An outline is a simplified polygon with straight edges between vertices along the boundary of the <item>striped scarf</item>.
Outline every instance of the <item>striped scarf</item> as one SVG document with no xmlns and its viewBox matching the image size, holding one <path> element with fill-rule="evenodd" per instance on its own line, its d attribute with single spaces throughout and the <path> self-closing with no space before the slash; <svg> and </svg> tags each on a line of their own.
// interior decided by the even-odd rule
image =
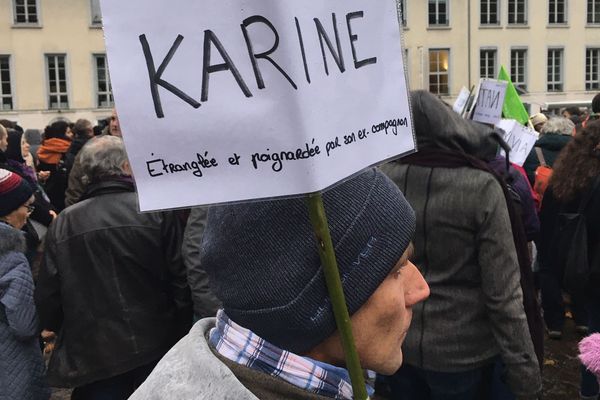
<svg viewBox="0 0 600 400">
<path fill-rule="evenodd" d="M 217 316 L 216 327 L 211 330 L 209 340 L 210 345 L 215 348 L 220 355 L 236 363 L 281 379 L 295 386 L 312 393 L 319 395 L 336 399 L 353 399 L 353 392 L 348 372 L 344 369 L 320 362 L 285 351 L 266 341 L 251 331 L 242 327 L 230 320 L 223 310 L 219 310 Z M 368 386 L 369 395 L 373 395 L 373 389 Z"/>
</svg>

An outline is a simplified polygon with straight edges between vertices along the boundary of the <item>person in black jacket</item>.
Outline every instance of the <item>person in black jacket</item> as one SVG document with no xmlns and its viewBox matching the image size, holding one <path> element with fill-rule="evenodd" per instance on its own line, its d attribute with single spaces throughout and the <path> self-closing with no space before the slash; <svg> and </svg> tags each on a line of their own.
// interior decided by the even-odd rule
<svg viewBox="0 0 600 400">
<path fill-rule="evenodd" d="M 126 399 L 147 376 L 161 357 L 190 329 L 192 321 L 192 305 L 186 272 L 181 255 L 182 225 L 172 212 L 139 213 L 131 171 L 122 140 L 116 137 L 106 136 L 90 140 L 81 151 L 80 158 L 85 179 L 90 183 L 81 202 L 64 210 L 50 227 L 46 241 L 46 248 L 35 296 L 42 327 L 58 333 L 56 345 L 48 366 L 48 381 L 52 386 L 75 387 L 72 399 Z"/>
<path fill-rule="evenodd" d="M 67 170 L 67 174 L 71 170 L 74 164 L 76 156 L 86 143 L 90 139 L 94 136 L 93 125 L 88 119 L 78 119 L 72 127 L 73 138 L 72 142 L 63 159 L 63 167 Z"/>
<path fill-rule="evenodd" d="M 541 221 L 540 272 L 542 276 L 542 298 L 544 310 L 544 317 L 550 330 L 561 330 L 564 322 L 564 309 L 562 305 L 561 286 L 563 274 L 559 261 L 566 250 L 558 245 L 557 238 L 559 215 L 563 213 L 578 213 L 582 200 L 591 194 L 590 200 L 583 212 L 586 221 L 588 258 L 592 273 L 581 296 L 587 315 L 588 328 L 591 333 L 600 332 L 600 186 L 597 182 L 600 178 L 600 122 L 593 122 L 576 135 L 573 140 L 565 148 L 556 161 L 553 175 L 543 200 L 540 216 Z M 582 398 L 596 399 L 599 393 L 598 383 L 592 374 L 584 370 L 581 390 Z"/>
</svg>

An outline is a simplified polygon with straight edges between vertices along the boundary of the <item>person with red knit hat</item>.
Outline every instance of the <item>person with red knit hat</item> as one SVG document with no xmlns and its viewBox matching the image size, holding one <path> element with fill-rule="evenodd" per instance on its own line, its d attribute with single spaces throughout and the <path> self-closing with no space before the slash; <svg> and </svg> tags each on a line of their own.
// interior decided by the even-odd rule
<svg viewBox="0 0 600 400">
<path fill-rule="evenodd" d="M 20 229 L 24 226 L 30 213 L 34 198 L 31 186 L 18 175 L 5 169 L 0 169 L 0 375 L 0 386 L 2 394 L 11 399 L 46 400 L 50 397 L 50 392 L 44 380 L 45 368 L 38 340 L 39 328 L 33 296 L 34 285 L 29 265 L 23 252 L 25 248 L 25 239 Z"/>
</svg>

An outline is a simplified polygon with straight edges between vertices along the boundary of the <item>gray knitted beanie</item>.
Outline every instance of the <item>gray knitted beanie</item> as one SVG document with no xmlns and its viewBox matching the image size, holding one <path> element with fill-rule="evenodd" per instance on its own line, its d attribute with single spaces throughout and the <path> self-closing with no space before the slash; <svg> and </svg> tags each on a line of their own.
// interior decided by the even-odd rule
<svg viewBox="0 0 600 400">
<path fill-rule="evenodd" d="M 203 243 L 202 264 L 209 275 L 213 291 L 223 303 L 224 310 L 232 320 L 281 348 L 302 355 L 327 338 L 337 329 L 322 270 L 315 237 L 309 218 L 307 203 L 304 198 L 297 198 L 214 207 L 210 209 Z M 334 187 L 324 194 L 324 201 L 343 286 L 350 315 L 354 314 L 370 297 L 394 267 L 412 240 L 415 228 L 414 212 L 396 185 L 378 170 L 372 169 Z"/>
</svg>

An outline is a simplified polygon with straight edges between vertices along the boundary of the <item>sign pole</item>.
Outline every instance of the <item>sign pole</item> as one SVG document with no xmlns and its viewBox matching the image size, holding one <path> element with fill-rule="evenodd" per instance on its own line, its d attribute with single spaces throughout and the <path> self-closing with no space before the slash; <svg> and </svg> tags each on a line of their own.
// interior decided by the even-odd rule
<svg viewBox="0 0 600 400">
<path fill-rule="evenodd" d="M 323 202 L 323 195 L 319 192 L 308 195 L 308 203 L 310 218 L 317 240 L 319 253 L 332 305 L 337 327 L 341 338 L 346 360 L 346 364 L 351 380 L 355 399 L 362 400 L 369 399 L 366 389 L 363 373 L 353 337 L 350 319 L 341 282 L 335 254 Z"/>
</svg>

